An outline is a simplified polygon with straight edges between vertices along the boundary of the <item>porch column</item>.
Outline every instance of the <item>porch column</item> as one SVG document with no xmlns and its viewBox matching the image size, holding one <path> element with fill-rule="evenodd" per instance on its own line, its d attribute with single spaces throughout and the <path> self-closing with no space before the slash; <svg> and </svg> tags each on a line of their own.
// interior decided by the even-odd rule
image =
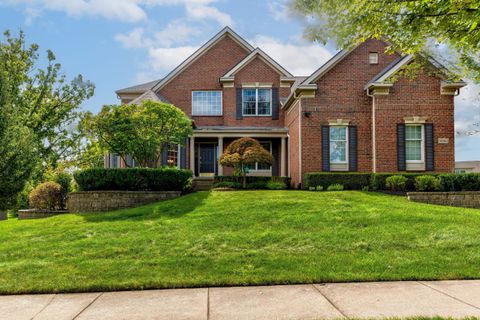
<svg viewBox="0 0 480 320">
<path fill-rule="evenodd" d="M 190 162 L 189 160 L 190 165 L 190 169 L 193 173 L 193 176 L 195 176 L 195 139 L 192 135 L 192 137 L 190 137 Z"/>
<path fill-rule="evenodd" d="M 223 154 L 223 136 L 219 136 L 218 139 L 218 158 Z M 221 166 L 217 158 L 218 164 L 218 174 L 219 176 L 223 176 L 223 166 Z"/>
<path fill-rule="evenodd" d="M 285 175 L 286 177 L 287 173 L 286 167 L 287 169 L 286 162 L 286 138 L 282 136 L 281 141 L 280 160 L 280 175 L 284 177 Z"/>
</svg>

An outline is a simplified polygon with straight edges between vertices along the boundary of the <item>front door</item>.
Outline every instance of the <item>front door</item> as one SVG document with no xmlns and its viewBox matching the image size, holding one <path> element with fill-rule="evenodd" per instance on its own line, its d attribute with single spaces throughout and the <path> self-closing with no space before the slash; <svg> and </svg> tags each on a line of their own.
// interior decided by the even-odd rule
<svg viewBox="0 0 480 320">
<path fill-rule="evenodd" d="M 215 170 L 216 158 L 215 154 L 216 148 L 215 144 L 205 143 L 201 143 L 203 144 L 199 144 L 199 176 L 215 176 Z"/>
</svg>

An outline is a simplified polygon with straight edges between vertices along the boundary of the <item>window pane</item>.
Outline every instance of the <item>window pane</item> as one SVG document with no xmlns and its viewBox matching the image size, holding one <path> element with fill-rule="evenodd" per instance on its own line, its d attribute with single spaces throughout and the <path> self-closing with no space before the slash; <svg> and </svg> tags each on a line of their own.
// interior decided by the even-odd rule
<svg viewBox="0 0 480 320">
<path fill-rule="evenodd" d="M 269 89 L 259 89 L 258 92 L 258 100 L 259 98 L 258 105 L 258 114 L 261 115 L 270 115 L 271 103 L 271 90 Z"/>
<path fill-rule="evenodd" d="M 221 91 L 194 91 L 192 94 L 192 115 L 222 115 L 222 106 Z"/>
<path fill-rule="evenodd" d="M 178 144 L 169 144 L 168 147 L 168 154 L 167 165 L 171 167 L 176 167 L 178 164 Z"/>
<path fill-rule="evenodd" d="M 336 163 L 337 162 L 346 162 L 346 141 L 331 141 L 330 144 L 330 162 Z"/>
<path fill-rule="evenodd" d="M 255 115 L 256 113 L 256 90 L 254 89 L 243 89 L 243 114 L 248 115 Z"/>
<path fill-rule="evenodd" d="M 406 138 L 407 140 L 416 139 L 421 140 L 421 126 L 406 126 Z"/>
<path fill-rule="evenodd" d="M 346 141 L 346 127 L 330 127 L 330 140 L 334 140 L 335 141 L 339 140 L 342 141 Z"/>
<path fill-rule="evenodd" d="M 421 140 L 407 140 L 406 143 L 406 160 L 409 161 L 417 161 L 421 160 Z"/>
</svg>

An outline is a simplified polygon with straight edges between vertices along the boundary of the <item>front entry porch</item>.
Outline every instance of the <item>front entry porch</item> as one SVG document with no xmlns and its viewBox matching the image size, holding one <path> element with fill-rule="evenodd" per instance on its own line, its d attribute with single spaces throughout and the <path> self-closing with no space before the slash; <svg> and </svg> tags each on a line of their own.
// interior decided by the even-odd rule
<svg viewBox="0 0 480 320">
<path fill-rule="evenodd" d="M 194 178 L 204 180 L 208 180 L 212 179 L 216 176 L 233 175 L 233 168 L 224 167 L 219 164 L 219 158 L 224 153 L 224 148 L 236 139 L 243 137 L 251 137 L 257 139 L 267 150 L 271 152 L 274 158 L 274 162 L 272 166 L 268 166 L 263 164 L 256 164 L 250 168 L 249 176 L 288 176 L 287 144 L 288 132 L 286 128 L 234 128 L 224 127 L 218 128 L 206 127 L 204 128 L 196 128 L 192 137 L 189 138 L 189 167 L 194 174 Z"/>
</svg>

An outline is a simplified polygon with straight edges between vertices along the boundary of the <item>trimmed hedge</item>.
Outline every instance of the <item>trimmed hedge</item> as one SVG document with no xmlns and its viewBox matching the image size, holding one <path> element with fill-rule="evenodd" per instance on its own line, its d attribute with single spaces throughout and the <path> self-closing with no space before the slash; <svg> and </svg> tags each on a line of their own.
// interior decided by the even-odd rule
<svg viewBox="0 0 480 320">
<path fill-rule="evenodd" d="M 119 169 L 107 168 L 94 168 L 75 172 L 74 177 L 79 187 L 79 191 L 106 191 L 111 190 L 134 191 L 187 191 L 191 186 L 192 171 L 187 170 L 182 170 L 174 168 L 123 168 Z"/>
<path fill-rule="evenodd" d="M 480 191 L 480 173 L 452 174 L 412 173 L 406 173 L 402 172 L 396 173 L 378 173 L 374 174 L 368 173 L 347 173 L 319 172 L 317 173 L 309 173 L 305 174 L 305 189 L 321 186 L 325 189 L 334 184 L 342 184 L 346 190 L 360 190 L 365 187 L 369 187 L 373 190 L 388 190 L 386 183 L 387 178 L 396 175 L 400 175 L 406 177 L 405 191 L 416 191 L 415 182 L 416 178 L 422 176 L 430 176 L 437 177 L 440 181 L 440 191 Z"/>
<path fill-rule="evenodd" d="M 305 188 L 321 186 L 326 190 L 330 185 L 339 184 L 343 185 L 345 190 L 361 190 L 364 186 L 369 186 L 371 173 L 343 173 L 321 172 L 316 173 L 309 173 L 305 174 Z"/>
<path fill-rule="evenodd" d="M 247 184 L 252 184 L 261 185 L 262 183 L 266 186 L 267 183 L 271 181 L 276 182 L 281 182 L 285 183 L 287 187 L 289 187 L 291 182 L 291 178 L 287 177 L 281 177 L 275 176 L 271 177 L 265 176 L 247 176 Z M 216 176 L 214 179 L 214 183 L 225 182 L 235 182 L 242 183 L 242 177 L 230 176 Z"/>
</svg>

